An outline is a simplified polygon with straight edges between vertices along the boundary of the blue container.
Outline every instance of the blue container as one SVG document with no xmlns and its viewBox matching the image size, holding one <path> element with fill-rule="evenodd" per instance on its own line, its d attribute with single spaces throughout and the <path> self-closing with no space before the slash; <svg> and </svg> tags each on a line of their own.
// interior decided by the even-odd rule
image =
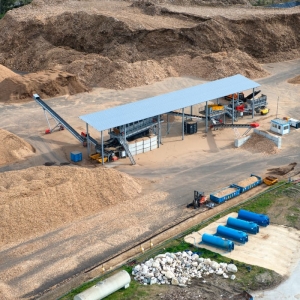
<svg viewBox="0 0 300 300">
<path fill-rule="evenodd" d="M 232 185 L 240 189 L 240 193 L 243 193 L 261 184 L 262 182 L 262 178 L 256 175 L 252 174 L 251 175 L 250 177 L 256 177 L 257 179 L 256 181 L 250 184 L 245 187 L 239 186 L 238 184 L 234 184 Z"/>
<path fill-rule="evenodd" d="M 79 151 L 74 151 L 70 153 L 70 157 L 71 161 L 76 162 L 82 161 L 82 153 Z"/>
<path fill-rule="evenodd" d="M 239 195 L 240 193 L 240 189 L 237 187 L 233 185 L 231 185 L 227 187 L 214 193 L 210 194 L 210 200 L 216 203 L 222 203 L 230 199 Z M 232 189 L 236 190 L 223 196 L 217 196 L 218 193 L 220 193 L 225 190 L 230 188 L 234 188 Z"/>
<path fill-rule="evenodd" d="M 248 236 L 245 232 L 237 230 L 221 225 L 220 224 L 217 228 L 217 235 L 236 241 L 240 243 L 245 244 L 247 241 L 248 243 Z"/>
<path fill-rule="evenodd" d="M 261 226 L 267 227 L 270 223 L 269 217 L 267 215 L 259 214 L 249 211 L 240 209 L 238 213 L 238 218 L 243 220 L 250 221 L 251 221 Z"/>
<path fill-rule="evenodd" d="M 252 222 L 245 221 L 243 220 L 230 217 L 228 217 L 227 222 L 227 226 L 238 230 L 245 231 L 249 233 L 256 234 L 259 232 L 259 227 L 256 223 Z"/>
<path fill-rule="evenodd" d="M 234 243 L 230 240 L 224 239 L 220 237 L 204 233 L 202 236 L 202 242 L 209 245 L 219 248 L 224 249 L 228 251 L 230 251 L 234 250 Z"/>
</svg>

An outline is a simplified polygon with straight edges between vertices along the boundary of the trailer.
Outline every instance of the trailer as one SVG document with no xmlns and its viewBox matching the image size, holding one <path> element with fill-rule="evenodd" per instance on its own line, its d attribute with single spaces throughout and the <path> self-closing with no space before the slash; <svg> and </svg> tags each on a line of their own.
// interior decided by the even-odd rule
<svg viewBox="0 0 300 300">
<path fill-rule="evenodd" d="M 290 124 L 290 126 L 296 128 L 296 129 L 300 128 L 300 121 L 296 119 L 290 118 L 288 120 Z"/>
<path fill-rule="evenodd" d="M 234 185 L 230 185 L 214 193 L 210 194 L 210 200 L 216 203 L 222 203 L 226 201 L 239 195 L 240 195 L 240 188 L 239 188 Z"/>
<path fill-rule="evenodd" d="M 251 174 L 249 178 L 243 180 L 233 185 L 234 186 L 240 189 L 240 193 L 243 193 L 261 184 L 262 182 L 262 178 L 259 176 L 252 174 Z"/>
</svg>

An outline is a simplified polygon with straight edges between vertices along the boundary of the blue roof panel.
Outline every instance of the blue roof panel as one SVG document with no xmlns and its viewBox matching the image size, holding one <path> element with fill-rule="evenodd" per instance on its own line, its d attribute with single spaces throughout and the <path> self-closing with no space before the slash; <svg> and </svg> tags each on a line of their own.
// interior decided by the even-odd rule
<svg viewBox="0 0 300 300">
<path fill-rule="evenodd" d="M 259 84 L 239 74 L 233 76 L 199 85 L 164 94 L 127 104 L 96 112 L 80 116 L 81 119 L 99 131 L 105 130 L 111 128 L 151 117 L 155 116 L 175 110 L 202 103 L 208 101 L 223 97 L 227 95 L 261 86 Z"/>
</svg>

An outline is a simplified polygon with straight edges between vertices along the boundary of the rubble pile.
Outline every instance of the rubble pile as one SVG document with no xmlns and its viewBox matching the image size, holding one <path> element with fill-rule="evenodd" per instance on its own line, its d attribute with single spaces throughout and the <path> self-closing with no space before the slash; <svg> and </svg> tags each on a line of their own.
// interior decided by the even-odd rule
<svg viewBox="0 0 300 300">
<path fill-rule="evenodd" d="M 228 273 L 237 273 L 237 268 L 234 264 L 218 263 L 208 258 L 199 257 L 199 255 L 190 251 L 183 251 L 183 252 L 159 254 L 154 258 L 152 258 L 145 262 L 134 267 L 132 273 L 134 280 L 138 281 L 142 284 L 146 285 L 159 284 L 170 284 L 184 287 L 188 284 L 190 284 L 192 278 L 196 278 L 200 279 L 209 275 L 215 274 L 220 276 L 234 280 L 237 277 L 233 274 Z"/>
</svg>

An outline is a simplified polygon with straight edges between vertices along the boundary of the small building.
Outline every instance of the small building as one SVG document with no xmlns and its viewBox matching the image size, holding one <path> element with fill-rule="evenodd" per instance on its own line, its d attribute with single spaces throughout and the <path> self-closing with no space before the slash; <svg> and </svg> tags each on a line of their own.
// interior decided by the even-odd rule
<svg viewBox="0 0 300 300">
<path fill-rule="evenodd" d="M 271 126 L 270 130 L 274 132 L 282 135 L 287 134 L 290 132 L 290 125 L 289 121 L 276 118 L 278 119 L 275 119 L 271 120 Z"/>
</svg>

